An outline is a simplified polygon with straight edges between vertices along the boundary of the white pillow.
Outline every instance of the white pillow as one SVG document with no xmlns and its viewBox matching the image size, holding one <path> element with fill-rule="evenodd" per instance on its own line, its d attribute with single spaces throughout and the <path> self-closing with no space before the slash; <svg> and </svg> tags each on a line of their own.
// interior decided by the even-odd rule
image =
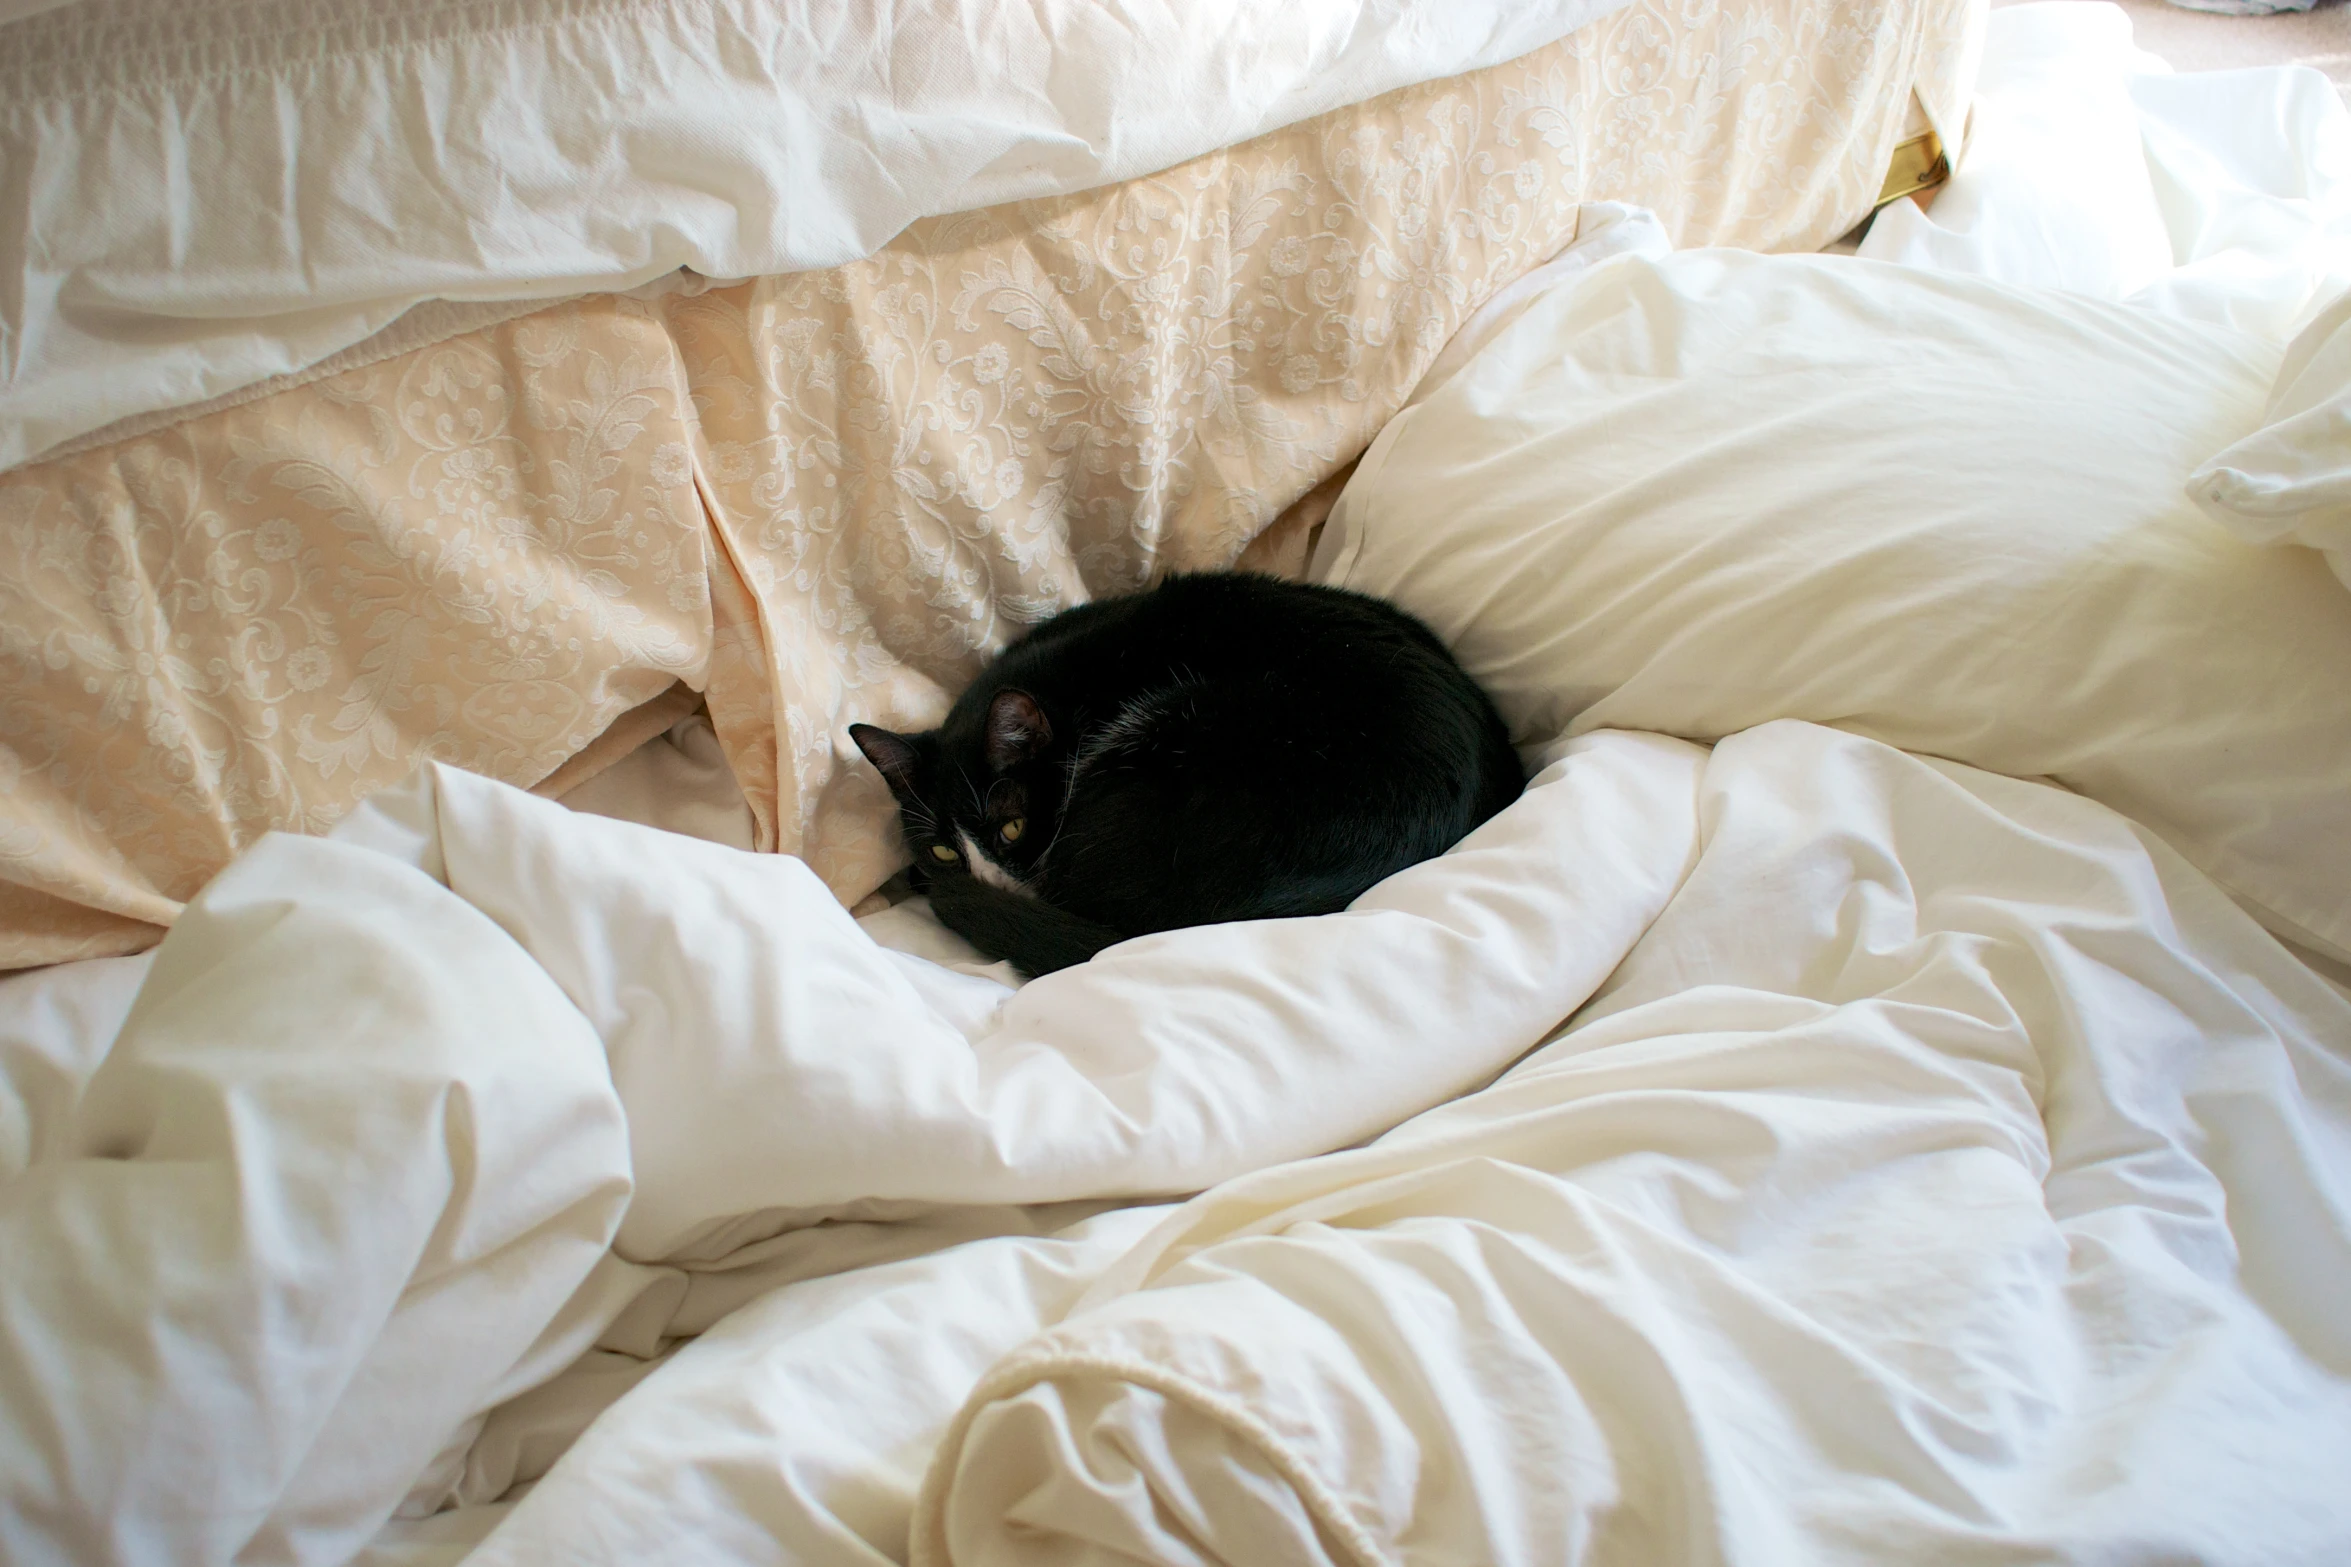
<svg viewBox="0 0 2351 1567">
<path fill-rule="evenodd" d="M 1628 256 L 1572 278 L 1528 309 L 1455 378 L 1383 431 L 1335 508 L 1312 569 L 1315 578 L 1387 596 L 1430 622 L 1495 697 L 1520 740 L 1613 726 L 1710 740 L 1783 716 L 1808 719 L 2013 775 L 2046 775 L 2132 815 L 2232 890 L 2276 931 L 2340 958 L 2351 952 L 2351 602 L 2314 553 L 2247 546 L 2202 516 L 2181 492 L 2189 465 L 2257 425 L 2279 352 L 2261 339 L 2100 301 L 1836 257 L 1693 252 L 1656 260 Z"/>
<path fill-rule="evenodd" d="M 2234 443 L 2188 476 L 2188 492 L 2214 520 L 2249 542 L 2302 545 L 2324 552 L 2337 576 L 2351 587 L 2351 291 L 2344 292 L 2293 340 L 2279 369 L 2261 428 Z"/>
</svg>

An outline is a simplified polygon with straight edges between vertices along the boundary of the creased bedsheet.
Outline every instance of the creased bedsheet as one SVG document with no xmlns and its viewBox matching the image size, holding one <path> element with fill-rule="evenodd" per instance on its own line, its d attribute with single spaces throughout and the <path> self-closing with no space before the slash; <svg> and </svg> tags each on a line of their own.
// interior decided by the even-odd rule
<svg viewBox="0 0 2351 1567">
<path fill-rule="evenodd" d="M 1859 251 L 1867 257 L 2122 300 L 2163 314 L 2222 324 L 2284 342 L 2351 282 L 2351 114 L 2327 77 L 2305 65 L 2175 73 L 2162 59 L 2134 47 L 2130 16 L 2111 3 L 2010 6 L 1991 13 L 1966 156 L 1929 215 L 1907 197 L 1879 213 Z"/>
<path fill-rule="evenodd" d="M 1357 1149 L 1242 1176 L 1178 1209 L 1110 1212 L 1057 1236 L 1008 1236 L 772 1291 L 730 1315 L 619 1399 L 518 1503 L 446 1517 L 486 1536 L 474 1563 L 1291 1562 L 2325 1562 L 2351 1547 L 2339 1462 L 2351 1429 L 2351 1000 L 2304 969 L 2161 843 L 2087 800 L 1786 722 L 1716 746 L 1686 799 L 1650 801 L 1652 823 L 1687 813 L 1696 855 L 1666 906 L 1588 1006 L 1497 1082 Z"/>
<path fill-rule="evenodd" d="M 1673 902 L 1574 1025 L 1486 1090 L 1412 1121 L 1368 1148 L 1240 1179 L 1194 1201 L 1109 1272 L 1067 1318 L 992 1368 L 956 1418 L 930 1471 L 912 1541 L 914 1562 L 1480 1562 L 2339 1562 L 2351 1553 L 2351 1317 L 2351 1008 L 2159 842 L 2091 802 L 1809 726 L 1781 722 L 1720 743 L 1698 793 L 1703 849 Z M 579 1501 L 549 1486 L 523 1508 Z"/>
<path fill-rule="evenodd" d="M 825 1221 L 1191 1192 L 1253 1169 L 1359 1141 L 1493 1076 L 1594 991 L 1674 892 L 1695 847 L 1696 749 L 1668 739 L 1615 735 L 1570 745 L 1518 803 L 1447 855 L 1389 879 L 1340 916 L 1164 933 L 1018 991 L 877 946 L 800 860 L 731 849 L 588 815 L 443 766 L 371 801 L 330 840 L 272 834 L 206 888 L 161 948 L 113 1047 L 77 1097 L 49 1096 L 29 1164 L 0 1196 L 0 1559 L 35 1561 L 341 1561 L 400 1507 L 455 1496 L 484 1417 L 595 1348 L 647 1356 L 692 1322 L 698 1270 Z M 994 1309 L 1003 1347 L 1036 1324 Z"/>
<path fill-rule="evenodd" d="M 190 905 L 89 1086 L 39 1099 L 31 1163 L 0 1194 L 0 1553 L 13 1560 L 342 1560 L 391 1515 L 528 1494 L 446 1519 L 484 1567 L 511 1562 L 1221 1562 L 2340 1561 L 2351 1541 L 2339 1463 L 2351 1430 L 2351 997 L 2304 968 L 2164 845 L 2094 802 L 1794 722 L 1715 746 L 1604 732 L 1561 746 L 1522 801 L 1450 855 L 1391 879 L 1345 916 L 1162 934 L 1016 991 L 872 943 L 800 865 L 590 818 L 445 768 L 368 807 L 334 839 L 268 838 Z M 1209 1187 L 1179 1209 L 1102 1209 Z"/>
</svg>

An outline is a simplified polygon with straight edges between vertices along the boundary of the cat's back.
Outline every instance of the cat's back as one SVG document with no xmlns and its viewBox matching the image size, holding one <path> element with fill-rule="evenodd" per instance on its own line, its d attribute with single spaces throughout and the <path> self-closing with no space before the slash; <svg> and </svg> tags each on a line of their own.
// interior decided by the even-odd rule
<svg viewBox="0 0 2351 1567">
<path fill-rule="evenodd" d="M 1345 590 L 1235 572 L 1176 576 L 1143 593 L 1090 603 L 1049 620 L 999 659 L 988 685 L 1020 687 L 1099 722 L 1128 703 L 1162 694 L 1171 686 L 1195 689 L 1287 688 L 1316 707 L 1289 715 L 1298 720 L 1402 697 L 1413 686 L 1476 692 L 1446 649 L 1423 625 L 1389 603 Z"/>
<path fill-rule="evenodd" d="M 1443 850 L 1518 795 L 1522 775 L 1496 710 L 1431 631 L 1387 602 L 1343 590 L 1237 575 L 1176 577 L 1145 593 L 1086 606 L 1049 622 L 998 661 L 984 685 L 1029 691 L 1068 733 L 1064 830 L 1043 861 L 1043 887 L 1057 901 L 1121 931 L 1336 909 L 1388 874 Z"/>
</svg>

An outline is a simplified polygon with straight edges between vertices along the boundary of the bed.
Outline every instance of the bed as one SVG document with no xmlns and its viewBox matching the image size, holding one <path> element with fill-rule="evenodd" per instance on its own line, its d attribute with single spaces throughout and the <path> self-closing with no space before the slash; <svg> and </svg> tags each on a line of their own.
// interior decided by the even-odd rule
<svg viewBox="0 0 2351 1567">
<path fill-rule="evenodd" d="M 162 181 L 221 136 L 244 183 L 214 194 L 223 211 L 289 206 L 262 242 L 175 272 L 163 191 L 104 228 L 19 206 L 13 224 L 65 254 L 16 253 L 22 312 L 53 298 L 49 319 L 12 322 L 18 427 L 60 431 L 49 456 L 9 473 L 0 623 L 8 627 L 9 826 L 0 855 L 0 963 L 21 966 L 151 946 L 185 896 L 266 830 L 318 831 L 428 755 L 531 788 L 679 682 L 707 704 L 769 849 L 801 854 L 852 904 L 891 872 L 888 798 L 841 738 L 850 721 L 919 728 L 1017 623 L 1167 570 L 1225 567 L 1284 510 L 1340 472 L 1481 301 L 1567 244 L 1585 199 L 1646 205 L 1684 242 L 1814 249 L 1867 213 L 1916 102 L 1950 122 L 1968 46 L 1965 6 L 1611 7 L 1580 3 L 1495 9 L 1349 4 L 1264 17 L 1272 36 L 1194 28 L 1093 39 L 1081 5 L 1040 12 L 1044 40 L 1000 39 L 950 5 L 865 38 L 856 7 L 814 7 L 803 20 L 867 67 L 763 85 L 833 134 L 696 176 L 702 145 L 742 122 L 739 106 L 714 123 L 537 128 L 580 164 L 545 173 L 543 229 L 610 238 L 604 205 L 650 204 L 657 256 L 570 257 L 540 294 L 598 276 L 616 288 L 548 309 L 446 296 L 516 289 L 513 257 L 449 278 L 480 222 L 426 222 L 391 240 L 371 220 L 487 161 L 479 177 L 519 203 L 496 140 L 466 149 L 398 117 L 512 61 L 516 17 L 450 6 L 377 47 L 326 29 L 341 75 L 320 84 L 293 62 L 304 36 L 188 60 L 163 12 L 73 5 L 18 24 L 23 93 L 3 92 L 28 201 L 103 181 L 140 146 Z M 364 103 L 439 167 L 269 172 L 296 90 Z M 1168 49 L 1218 87 L 1101 133 L 1104 97 Z M 565 27 L 684 27 L 655 6 L 556 7 L 546 114 L 597 88 L 559 74 Z M 902 56 L 932 59 L 937 80 L 1030 69 L 1051 87 L 908 106 Z M 61 431 L 25 417 L 100 382 L 118 388 Z M 766 240 L 704 214 L 713 189 L 783 230 Z M 169 405 L 187 359 L 214 367 L 196 411 Z M 245 84 L 218 120 L 204 71 L 236 65 Z M 361 299 L 339 334 L 311 339 L 329 295 Z M 222 391 L 237 358 L 301 368 Z M 992 172 L 944 167 L 937 146 L 990 148 Z M 135 44 L 155 56 L 158 85 L 125 89 Z M 761 60 L 798 61 L 782 10 Z M 893 186 L 860 173 L 885 152 L 907 165 Z M 607 748 L 621 752 L 674 717 L 656 711 Z M 267 42 L 282 16 L 235 12 Z M 75 330 L 112 329 L 74 364 Z M 308 247 L 272 264 L 284 229 Z M 480 310 L 509 318 L 451 333 Z"/>
<path fill-rule="evenodd" d="M 2325 171 L 2345 116 L 2288 72 L 2216 87 L 2278 134 L 2242 157 L 2163 139 L 2188 99 L 2089 25 L 2012 12 L 1991 34 L 1978 120 L 2031 170 L 2001 93 L 2059 59 L 2138 106 L 2146 203 L 2174 266 L 2098 293 L 2001 272 L 2067 220 L 1989 162 L 1842 257 L 1811 256 L 1876 202 L 1915 101 L 1954 147 L 1983 18 L 1966 9 L 1629 7 L 1465 71 L 1359 98 L 1123 182 L 919 219 L 868 259 L 714 285 L 697 268 L 253 384 L 0 474 L 13 547 L 54 576 L 9 578 L 13 952 L 47 966 L 0 982 L 0 1250 L 0 1430 L 7 1553 L 27 1560 L 1213 1562 L 2338 1560 L 2351 1534 L 2335 1471 L 2351 1434 L 2351 819 L 2351 614 L 2339 510 L 2349 193 Z M 926 723 L 1011 627 L 1082 597 L 1234 561 L 1392 596 L 1443 634 L 1511 721 L 1531 782 L 1501 817 L 1335 916 L 1164 932 L 1026 985 L 881 888 L 896 862 L 880 786 L 848 761 L 846 722 Z M 146 558 L 176 561 L 122 587 L 87 562 Z"/>
</svg>

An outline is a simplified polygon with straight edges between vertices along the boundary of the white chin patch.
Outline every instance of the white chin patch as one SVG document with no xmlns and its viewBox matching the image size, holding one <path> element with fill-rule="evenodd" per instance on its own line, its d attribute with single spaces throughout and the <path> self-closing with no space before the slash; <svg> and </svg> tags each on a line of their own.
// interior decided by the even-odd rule
<svg viewBox="0 0 2351 1567">
<path fill-rule="evenodd" d="M 984 884 L 1024 896 L 1034 896 L 1033 891 L 1011 872 L 988 857 L 968 832 L 958 831 L 958 838 L 971 873 Z"/>
</svg>

